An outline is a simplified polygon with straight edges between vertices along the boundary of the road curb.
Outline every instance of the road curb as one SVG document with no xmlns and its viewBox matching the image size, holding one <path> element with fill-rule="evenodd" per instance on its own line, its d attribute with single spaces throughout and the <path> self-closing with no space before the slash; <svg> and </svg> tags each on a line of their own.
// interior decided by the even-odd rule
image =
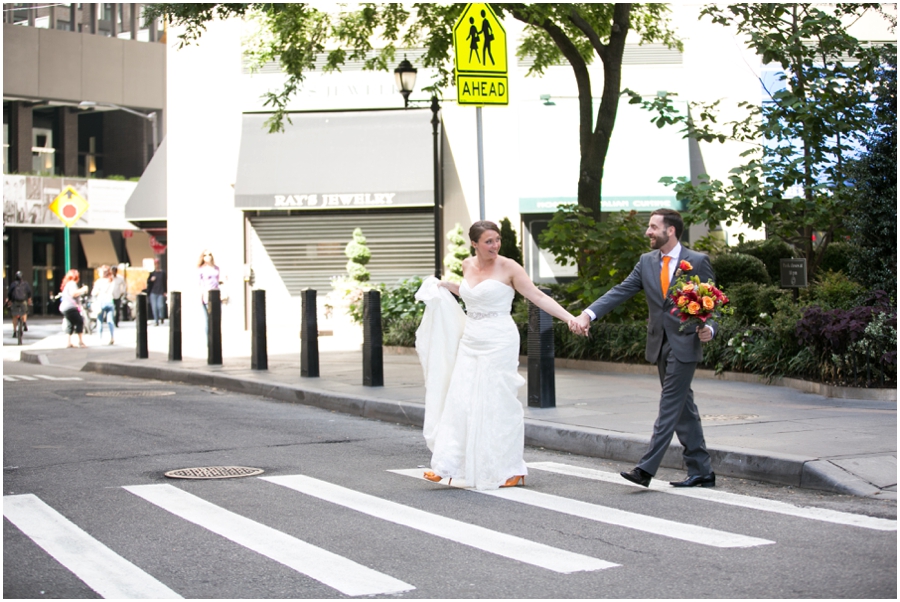
<svg viewBox="0 0 900 602">
<path fill-rule="evenodd" d="M 424 405 L 375 399 L 349 394 L 339 394 L 314 388 L 280 384 L 210 372 L 109 361 L 89 361 L 82 367 L 82 371 L 203 386 L 260 396 L 284 402 L 301 404 L 360 417 L 421 427 L 424 421 Z M 709 451 L 717 474 L 812 489 L 876 498 L 877 488 L 829 462 L 815 458 L 773 453 L 741 448 L 711 447 Z M 631 434 L 525 419 L 525 441 L 527 445 L 587 456 L 636 463 L 646 450 L 649 439 Z M 673 441 L 663 459 L 662 467 L 684 470 L 680 445 Z"/>
</svg>

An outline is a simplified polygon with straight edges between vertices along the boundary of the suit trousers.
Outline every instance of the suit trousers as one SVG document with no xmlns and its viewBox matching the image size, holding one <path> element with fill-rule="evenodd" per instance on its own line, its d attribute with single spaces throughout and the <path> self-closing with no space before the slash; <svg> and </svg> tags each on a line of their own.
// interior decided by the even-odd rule
<svg viewBox="0 0 900 602">
<path fill-rule="evenodd" d="M 699 414 L 695 404 L 691 386 L 697 362 L 684 363 L 677 360 L 667 338 L 664 338 L 657 364 L 662 389 L 658 416 L 654 426 L 649 449 L 641 459 L 637 466 L 651 475 L 655 475 L 670 444 L 673 434 L 677 434 L 679 441 L 684 448 L 683 457 L 689 476 L 703 476 L 711 474 L 711 459 L 706 447 Z"/>
</svg>

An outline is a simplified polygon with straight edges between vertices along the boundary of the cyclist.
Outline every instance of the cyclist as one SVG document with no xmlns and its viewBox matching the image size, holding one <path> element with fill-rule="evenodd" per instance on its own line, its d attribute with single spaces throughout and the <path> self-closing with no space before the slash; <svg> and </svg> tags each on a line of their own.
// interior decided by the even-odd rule
<svg viewBox="0 0 900 602">
<path fill-rule="evenodd" d="M 28 282 L 23 280 L 21 271 L 17 271 L 8 289 L 7 300 L 13 322 L 13 330 L 14 336 L 17 331 L 19 318 L 23 323 L 23 330 L 28 331 L 27 323 L 28 307 L 33 305 L 33 291 L 31 286 Z"/>
</svg>

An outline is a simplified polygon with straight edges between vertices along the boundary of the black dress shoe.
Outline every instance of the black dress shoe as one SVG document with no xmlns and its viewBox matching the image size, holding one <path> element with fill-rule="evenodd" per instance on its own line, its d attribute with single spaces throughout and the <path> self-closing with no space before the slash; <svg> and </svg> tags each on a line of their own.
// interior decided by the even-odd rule
<svg viewBox="0 0 900 602">
<path fill-rule="evenodd" d="M 670 485 L 677 487 L 693 487 L 697 486 L 702 487 L 715 487 L 715 473 L 711 472 L 710 474 L 705 476 L 697 475 L 691 476 L 683 481 L 677 482 L 670 482 Z"/>
<path fill-rule="evenodd" d="M 631 472 L 620 472 L 620 475 L 627 480 L 634 483 L 648 488 L 653 475 L 636 466 Z"/>
</svg>

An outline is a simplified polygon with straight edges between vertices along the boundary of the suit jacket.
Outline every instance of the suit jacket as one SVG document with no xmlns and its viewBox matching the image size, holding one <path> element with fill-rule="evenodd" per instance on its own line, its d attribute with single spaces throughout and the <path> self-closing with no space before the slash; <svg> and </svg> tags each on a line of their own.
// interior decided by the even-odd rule
<svg viewBox="0 0 900 602">
<path fill-rule="evenodd" d="M 649 311 L 647 341 L 645 355 L 647 361 L 653 363 L 657 362 L 665 334 L 678 361 L 685 362 L 701 362 L 703 353 L 701 343 L 693 328 L 680 333 L 680 318 L 671 314 L 674 304 L 669 298 L 663 298 L 660 279 L 661 253 L 658 249 L 642 255 L 638 263 L 626 279 L 594 302 L 589 309 L 599 318 L 644 289 Z M 703 283 L 715 279 L 709 257 L 705 254 L 683 247 L 678 261 L 687 260 L 692 266 L 692 270 L 683 274 L 689 277 L 697 275 Z M 673 286 L 679 273 L 677 268 L 671 283 Z M 707 323 L 716 328 L 716 323 L 709 319 Z"/>
</svg>

